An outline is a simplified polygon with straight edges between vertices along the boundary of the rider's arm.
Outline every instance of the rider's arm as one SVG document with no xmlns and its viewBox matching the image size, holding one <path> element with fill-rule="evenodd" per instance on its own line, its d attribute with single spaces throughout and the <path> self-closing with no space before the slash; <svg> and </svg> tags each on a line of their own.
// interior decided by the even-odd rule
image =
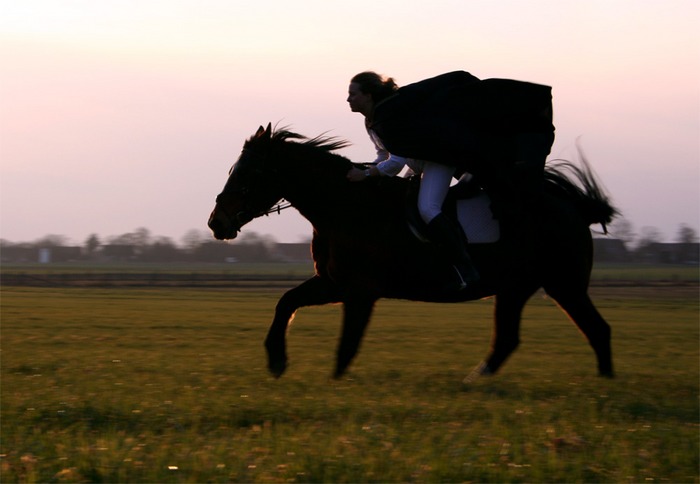
<svg viewBox="0 0 700 484">
<path fill-rule="evenodd" d="M 388 150 L 385 149 L 382 142 L 376 134 L 371 129 L 367 129 L 368 133 L 377 151 L 377 158 L 375 161 L 375 167 L 371 167 L 368 172 L 370 176 L 395 176 L 402 170 L 408 161 L 406 158 L 391 154 Z"/>
<path fill-rule="evenodd" d="M 370 168 L 371 176 L 394 176 L 398 174 L 404 167 L 407 163 L 409 159 L 390 154 L 389 158 L 379 163 L 372 168 Z"/>
<path fill-rule="evenodd" d="M 380 140 L 372 130 L 368 129 L 368 133 L 376 149 L 377 157 L 369 168 L 362 170 L 358 168 L 352 168 L 348 173 L 347 178 L 351 181 L 361 181 L 372 176 L 393 176 L 398 175 L 407 163 L 408 159 L 389 153 L 383 146 Z"/>
</svg>

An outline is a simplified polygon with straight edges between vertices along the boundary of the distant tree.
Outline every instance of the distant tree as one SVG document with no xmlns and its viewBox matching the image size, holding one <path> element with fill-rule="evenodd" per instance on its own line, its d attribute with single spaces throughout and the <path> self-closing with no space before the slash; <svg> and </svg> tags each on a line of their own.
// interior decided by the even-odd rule
<svg viewBox="0 0 700 484">
<path fill-rule="evenodd" d="M 193 260 L 207 262 L 222 262 L 231 257 L 234 257 L 233 253 L 233 245 L 223 241 L 217 241 L 212 239 L 202 243 L 195 248 L 190 255 L 190 259 Z"/>
<path fill-rule="evenodd" d="M 182 246 L 186 251 L 191 252 L 195 251 L 199 246 L 208 241 L 212 240 L 210 233 L 204 230 L 195 229 L 191 229 L 183 235 L 181 240 Z"/>
<path fill-rule="evenodd" d="M 274 237 L 270 235 L 261 235 L 255 232 L 245 232 L 238 238 L 239 242 L 237 243 L 244 245 L 261 245 L 267 248 L 272 248 L 276 245 L 276 241 Z"/>
<path fill-rule="evenodd" d="M 663 234 L 655 227 L 646 226 L 641 229 L 639 239 L 637 245 L 637 249 L 645 249 L 653 244 L 658 243 L 663 241 Z"/>
<path fill-rule="evenodd" d="M 141 227 L 134 231 L 110 238 L 110 243 L 116 245 L 130 245 L 142 248 L 145 248 L 149 243 L 151 238 L 149 229 Z"/>
<path fill-rule="evenodd" d="M 636 236 L 631 222 L 623 217 L 615 218 L 609 229 L 609 232 L 611 236 L 623 242 L 625 246 L 629 249 L 632 245 Z"/>
<path fill-rule="evenodd" d="M 101 244 L 97 234 L 92 233 L 86 240 L 85 243 L 85 250 L 87 255 L 93 255 Z"/>
<path fill-rule="evenodd" d="M 151 236 L 150 231 L 146 228 L 142 227 L 135 230 L 134 235 L 135 241 L 135 245 L 143 247 L 147 246 L 151 240 Z"/>
<path fill-rule="evenodd" d="M 68 238 L 62 235 L 49 234 L 35 241 L 34 245 L 38 247 L 42 247 L 46 248 L 51 247 L 59 247 L 66 246 L 68 242 Z"/>
<path fill-rule="evenodd" d="M 698 242 L 698 233 L 692 228 L 685 224 L 681 224 L 679 227 L 676 238 L 676 242 L 681 243 L 694 243 Z"/>
<path fill-rule="evenodd" d="M 155 238 L 152 244 L 148 245 L 143 251 L 140 257 L 142 260 L 152 262 L 162 262 L 175 261 L 180 259 L 182 254 L 176 246 L 174 242 L 168 237 L 159 236 Z"/>
<path fill-rule="evenodd" d="M 245 232 L 239 237 L 235 243 L 239 252 L 241 260 L 259 261 L 272 260 L 276 257 L 276 253 L 277 243 L 273 236 L 269 235 L 261 235 L 255 232 Z"/>
</svg>

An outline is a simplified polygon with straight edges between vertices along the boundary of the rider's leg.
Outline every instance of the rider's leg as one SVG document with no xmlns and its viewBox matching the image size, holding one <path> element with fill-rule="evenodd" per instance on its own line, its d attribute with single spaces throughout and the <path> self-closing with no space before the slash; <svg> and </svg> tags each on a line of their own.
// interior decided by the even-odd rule
<svg viewBox="0 0 700 484">
<path fill-rule="evenodd" d="M 455 171 L 455 167 L 445 165 L 426 161 L 423 164 L 420 186 L 418 197 L 418 209 L 421 217 L 426 224 L 430 224 L 431 220 L 442 212 L 442 206 L 448 193 L 451 181 Z"/>
<path fill-rule="evenodd" d="M 420 215 L 428 227 L 428 235 L 431 240 L 442 247 L 450 261 L 454 265 L 459 277 L 458 289 L 463 289 L 467 284 L 476 282 L 480 277 L 474 266 L 466 249 L 467 239 L 461 228 L 453 223 L 450 219 L 443 214 L 441 209 L 449 188 L 455 168 L 431 162 L 425 162 L 423 170 L 418 198 L 418 207 Z"/>
</svg>

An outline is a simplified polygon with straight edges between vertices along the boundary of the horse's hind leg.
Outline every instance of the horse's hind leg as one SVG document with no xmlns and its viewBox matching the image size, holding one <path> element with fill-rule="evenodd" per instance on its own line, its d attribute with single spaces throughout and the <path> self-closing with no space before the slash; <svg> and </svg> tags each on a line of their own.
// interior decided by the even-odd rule
<svg viewBox="0 0 700 484">
<path fill-rule="evenodd" d="M 522 311 L 527 301 L 535 292 L 537 288 L 522 288 L 500 293 L 496 297 L 494 313 L 494 330 L 491 350 L 487 358 L 481 363 L 464 379 L 463 383 L 470 383 L 483 375 L 490 375 L 496 373 L 503 364 L 519 345 L 520 341 L 519 335 Z"/>
<path fill-rule="evenodd" d="M 286 292 L 278 302 L 276 307 L 274 319 L 269 329 L 265 342 L 268 358 L 268 367 L 270 372 L 277 377 L 281 376 L 287 368 L 286 339 L 287 329 L 292 320 L 297 309 L 301 307 L 339 302 L 339 294 L 335 285 L 331 282 L 319 276 L 315 276 L 296 287 Z"/>
<path fill-rule="evenodd" d="M 580 291 L 569 293 L 558 291 L 548 292 L 568 315 L 586 337 L 596 354 L 599 374 L 606 377 L 614 377 L 612 360 L 611 339 L 611 330 L 610 326 L 599 313 L 587 293 Z"/>
</svg>

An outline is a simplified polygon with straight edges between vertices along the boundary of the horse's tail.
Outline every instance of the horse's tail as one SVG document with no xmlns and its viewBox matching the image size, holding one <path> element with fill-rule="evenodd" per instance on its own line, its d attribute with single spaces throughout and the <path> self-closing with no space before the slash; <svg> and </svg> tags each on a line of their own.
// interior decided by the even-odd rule
<svg viewBox="0 0 700 484">
<path fill-rule="evenodd" d="M 544 174 L 546 191 L 571 201 L 577 208 L 589 225 L 597 223 L 603 227 L 603 231 L 607 234 L 607 226 L 619 212 L 611 203 L 609 197 L 599 183 L 584 155 L 579 148 L 580 166 L 564 160 L 553 160 L 547 163 Z"/>
</svg>

